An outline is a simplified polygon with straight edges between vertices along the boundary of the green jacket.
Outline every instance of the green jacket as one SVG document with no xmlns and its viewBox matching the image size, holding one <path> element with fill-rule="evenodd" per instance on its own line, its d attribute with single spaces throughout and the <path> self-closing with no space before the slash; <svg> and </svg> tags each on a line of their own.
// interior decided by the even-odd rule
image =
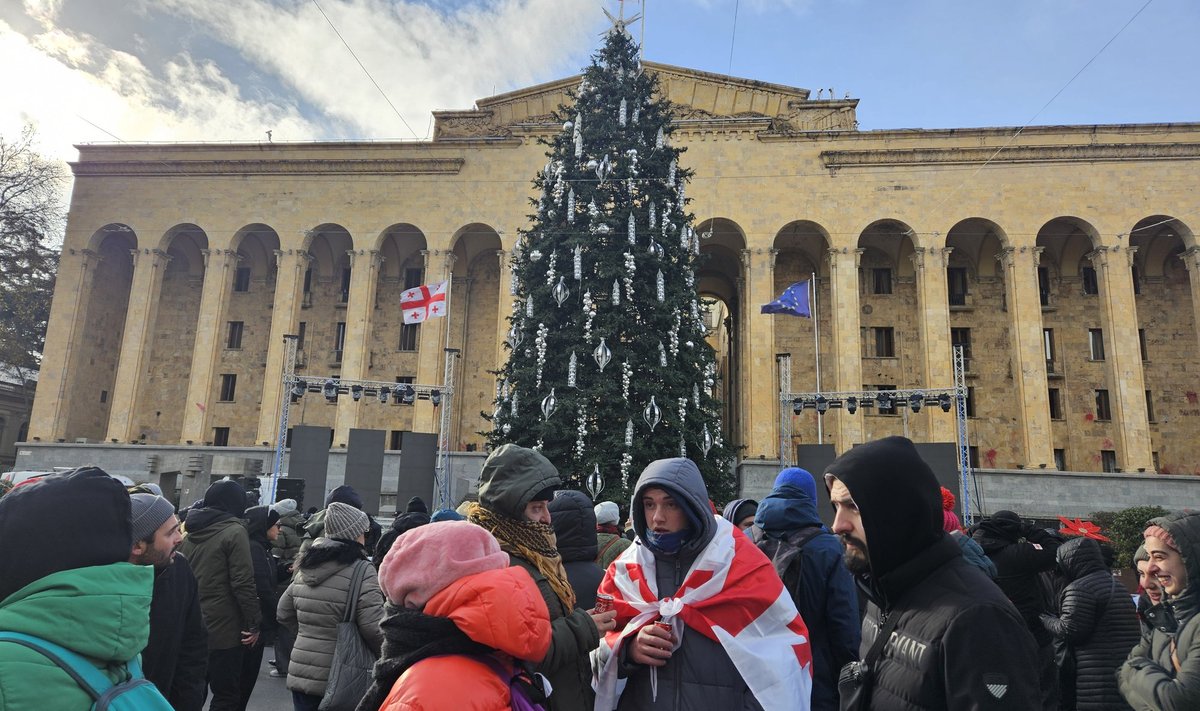
<svg viewBox="0 0 1200 711">
<path fill-rule="evenodd" d="M 629 539 L 613 534 L 601 532 L 597 534 L 598 550 L 596 562 L 602 570 L 607 571 L 609 565 L 619 557 L 633 543 Z"/>
<path fill-rule="evenodd" d="M 1160 613 L 1151 619 L 1163 620 L 1160 608 L 1169 605 L 1177 625 L 1172 633 L 1157 625 L 1135 646 L 1118 673 L 1118 684 L 1122 695 L 1135 711 L 1179 711 L 1200 709 L 1200 593 L 1200 513 L 1177 513 L 1150 521 L 1167 530 L 1174 539 L 1182 555 L 1188 578 L 1188 586 L 1176 598 L 1149 609 L 1146 614 Z M 1176 671 L 1172 656 L 1172 642 L 1175 646 L 1175 657 L 1181 667 Z"/>
<path fill-rule="evenodd" d="M 198 583 L 201 608 L 209 636 L 209 650 L 233 649 L 241 645 L 241 633 L 258 629 L 262 617 L 256 589 L 248 533 L 241 520 L 214 509 L 198 509 L 188 512 L 186 528 L 188 532 L 180 550 L 190 563 Z"/>
<path fill-rule="evenodd" d="M 549 611 L 552 630 L 552 639 L 547 655 L 534 669 L 546 676 L 553 688 L 553 698 L 550 708 L 556 711 L 592 708 L 594 704 L 589 653 L 599 646 L 599 631 L 585 610 L 567 610 L 535 564 L 510 553 L 512 565 L 523 567 L 536 582 Z M 485 463 L 480 477 L 479 504 L 496 513 L 519 520 L 524 519 L 526 506 L 536 494 L 548 488 L 562 486 L 556 469 L 546 458 L 536 451 L 511 445 L 504 445 L 491 454 Z"/>
<path fill-rule="evenodd" d="M 292 564 L 300 550 L 304 533 L 304 518 L 298 511 L 278 519 L 279 535 L 272 544 L 273 549 L 277 552 L 278 557 L 287 565 Z"/>
<path fill-rule="evenodd" d="M 109 565 L 81 568 L 54 573 L 31 583 L 0 602 L 0 629 L 32 635 L 62 646 L 92 660 L 115 683 L 125 680 L 117 668 L 135 657 L 146 647 L 149 636 L 149 612 L 155 571 L 149 566 L 117 563 Z M 71 677 L 36 651 L 8 642 L 0 642 L 0 709 L 15 711 L 26 709 L 41 711 L 76 711 L 89 708 L 93 702 Z"/>
</svg>

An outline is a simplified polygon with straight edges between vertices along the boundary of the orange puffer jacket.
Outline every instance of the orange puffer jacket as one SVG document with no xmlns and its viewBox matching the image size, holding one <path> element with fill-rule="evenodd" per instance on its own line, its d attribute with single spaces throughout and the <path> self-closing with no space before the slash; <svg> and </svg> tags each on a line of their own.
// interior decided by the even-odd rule
<svg viewBox="0 0 1200 711">
<path fill-rule="evenodd" d="M 512 657 L 537 663 L 546 655 L 551 639 L 549 613 L 537 586 L 527 572 L 518 566 L 476 574 L 459 579 L 430 599 L 423 611 L 427 615 L 448 618 L 473 640 L 497 650 L 495 656 L 506 666 L 511 666 Z M 510 708 L 509 686 L 486 663 L 459 654 L 426 658 L 407 669 L 394 684 L 379 711 L 433 711 L 453 708 L 463 711 L 502 711 Z"/>
</svg>

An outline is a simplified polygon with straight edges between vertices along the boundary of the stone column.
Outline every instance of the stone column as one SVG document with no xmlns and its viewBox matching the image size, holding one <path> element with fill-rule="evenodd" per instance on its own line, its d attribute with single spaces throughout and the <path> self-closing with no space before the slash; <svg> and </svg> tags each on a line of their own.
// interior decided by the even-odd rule
<svg viewBox="0 0 1200 711">
<path fill-rule="evenodd" d="M 102 259 L 95 251 L 84 249 L 66 249 L 61 257 L 56 279 L 56 296 L 52 304 L 38 378 L 38 394 L 35 398 L 31 416 L 28 437 L 50 442 L 65 438 L 67 421 L 66 408 L 74 405 L 67 400 L 71 378 L 75 371 L 74 362 L 78 354 L 78 343 L 85 329 L 87 310 L 87 300 L 90 295 L 95 268 Z"/>
<path fill-rule="evenodd" d="M 267 442 L 272 447 L 276 441 L 281 413 L 281 392 L 285 353 L 284 334 L 295 334 L 301 305 L 304 275 L 312 258 L 309 253 L 299 249 L 275 250 L 277 270 L 276 283 L 273 301 L 270 332 L 259 419 L 255 443 Z"/>
<path fill-rule="evenodd" d="M 774 299 L 774 285 L 773 274 L 776 249 L 743 249 L 742 254 L 746 288 L 741 293 L 747 315 L 745 332 L 747 336 L 742 353 L 742 387 L 748 392 L 743 401 L 747 405 L 740 415 L 746 435 L 743 459 L 763 457 L 773 460 L 778 457 L 778 394 L 776 383 L 774 356 L 775 346 L 773 316 L 758 313 L 760 306 Z"/>
<path fill-rule="evenodd" d="M 1023 451 L 1017 454 L 1020 463 L 1027 469 L 1045 468 L 1054 470 L 1053 443 L 1049 416 L 1048 387 L 1037 271 L 1042 247 L 1005 247 L 996 258 L 1003 264 L 1013 363 L 1014 396 L 1021 409 L 1019 424 Z"/>
<path fill-rule="evenodd" d="M 912 257 L 917 279 L 919 333 L 922 345 L 922 381 L 925 388 L 953 387 L 953 358 L 950 336 L 950 325 L 946 268 L 952 248 L 931 248 L 917 247 Z M 932 442 L 956 442 L 955 414 L 942 412 L 940 407 L 925 407 L 928 426 L 928 439 Z"/>
<path fill-rule="evenodd" d="M 134 249 L 130 251 L 134 264 L 134 268 L 121 348 L 112 397 L 106 440 L 124 443 L 138 439 L 136 412 L 140 397 L 142 381 L 150 351 L 160 297 L 163 273 L 170 258 L 164 251 L 156 249 Z"/>
<path fill-rule="evenodd" d="M 419 337 L 417 382 L 423 384 L 442 383 L 445 362 L 444 355 L 446 327 L 446 319 L 452 317 L 453 284 L 448 284 L 446 299 L 446 317 L 433 318 L 422 323 Z M 426 284 L 451 280 L 452 268 L 456 257 L 451 250 L 421 250 L 425 260 Z M 419 400 L 414 403 L 413 428 L 415 432 L 433 433 L 437 431 L 437 412 L 429 400 Z"/>
<path fill-rule="evenodd" d="M 348 250 L 347 254 L 351 268 L 351 278 L 347 311 L 347 324 L 340 375 L 343 380 L 364 380 L 370 367 L 371 321 L 373 312 L 379 269 L 384 258 L 375 250 Z M 361 402 L 355 402 L 348 394 L 339 398 L 334 429 L 334 447 L 345 447 L 348 443 L 349 430 L 357 426 L 358 414 Z"/>
<path fill-rule="evenodd" d="M 1099 247 L 1087 255 L 1095 267 L 1099 278 L 1102 307 L 1102 324 L 1105 336 L 1106 356 L 1110 394 L 1113 398 L 1113 427 L 1120 465 L 1125 472 L 1154 471 L 1150 433 L 1145 397 L 1144 375 L 1141 358 L 1137 316 L 1131 270 L 1136 247 Z"/>
<path fill-rule="evenodd" d="M 499 267 L 499 283 L 498 306 L 496 329 L 496 370 L 501 370 L 507 361 L 508 357 L 508 352 L 505 347 L 505 341 L 509 329 L 511 325 L 508 318 L 512 313 L 514 298 L 510 273 L 511 265 L 509 252 L 503 250 L 496 250 Z"/>
<path fill-rule="evenodd" d="M 1200 343 L 1200 247 L 1193 247 L 1188 249 L 1180 255 L 1188 272 L 1193 309 L 1193 324 L 1194 334 Z"/>
<path fill-rule="evenodd" d="M 200 305 L 186 400 L 181 404 L 185 409 L 180 441 L 200 444 L 207 440 L 209 418 L 207 411 L 211 403 L 215 370 L 229 297 L 232 287 L 232 276 L 239 258 L 236 250 L 203 250 L 205 268 Z"/>
<path fill-rule="evenodd" d="M 835 364 L 835 389 L 841 391 L 857 391 L 863 388 L 860 327 L 859 268 L 861 256 L 864 250 L 843 247 L 829 249 L 827 255 L 830 271 L 831 296 L 836 294 L 836 298 L 831 298 L 833 357 Z M 863 441 L 863 411 L 851 416 L 843 410 L 838 410 L 838 424 L 834 445 L 838 454 L 847 451 L 854 445 Z"/>
</svg>

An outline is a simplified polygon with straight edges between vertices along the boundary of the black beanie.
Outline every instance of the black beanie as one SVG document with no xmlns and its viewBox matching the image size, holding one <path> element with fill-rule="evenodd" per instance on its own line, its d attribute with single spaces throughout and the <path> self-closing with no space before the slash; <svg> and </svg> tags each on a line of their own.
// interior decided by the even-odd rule
<svg viewBox="0 0 1200 711">
<path fill-rule="evenodd" d="M 943 513 L 940 486 L 931 468 L 920 456 L 911 440 L 903 437 L 893 436 L 855 446 L 836 459 L 825 470 L 827 487 L 831 487 L 830 475 L 840 480 L 846 487 L 861 513 L 872 576 L 879 579 L 943 537 Z"/>
<path fill-rule="evenodd" d="M 361 497 L 355 489 L 348 485 L 341 485 L 332 490 L 327 497 L 325 503 L 326 509 L 331 504 L 337 502 L 344 503 L 362 511 L 364 505 Z"/>
<path fill-rule="evenodd" d="M 98 468 L 87 467 L 45 477 L 31 484 L 20 486 L 0 499 L 0 596 L 0 601 L 29 584 L 56 572 L 128 561 L 132 550 L 131 507 L 129 495 L 122 484 Z"/>
<path fill-rule="evenodd" d="M 221 480 L 212 484 L 206 491 L 203 499 L 205 508 L 213 509 L 225 512 L 237 518 L 243 518 L 247 505 L 246 493 L 241 484 L 233 480 Z"/>
<path fill-rule="evenodd" d="M 406 509 L 406 513 L 428 513 L 428 509 L 426 503 L 418 496 L 413 496 L 408 502 Z"/>
</svg>

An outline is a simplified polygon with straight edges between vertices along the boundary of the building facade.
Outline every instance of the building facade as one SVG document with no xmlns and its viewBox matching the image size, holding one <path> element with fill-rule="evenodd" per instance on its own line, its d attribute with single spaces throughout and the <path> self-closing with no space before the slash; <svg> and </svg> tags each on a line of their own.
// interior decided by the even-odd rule
<svg viewBox="0 0 1200 711">
<path fill-rule="evenodd" d="M 681 161 L 696 172 L 688 192 L 706 260 L 697 285 L 710 306 L 728 434 L 747 464 L 778 461 L 781 445 L 777 353 L 791 353 L 793 389 L 815 390 L 818 359 L 822 389 L 839 391 L 951 386 L 953 345 L 966 348 L 970 446 L 980 468 L 1200 474 L 1200 329 L 1200 255 L 1193 229 L 1200 220 L 1200 124 L 1110 125 L 979 129 L 858 131 L 855 100 L 812 99 L 808 91 L 646 62 L 679 112 L 673 141 L 688 148 Z M 546 159 L 538 138 L 562 129 L 550 115 L 579 77 L 479 100 L 473 110 L 436 112 L 433 140 L 409 143 L 81 145 L 64 247 L 29 436 L 37 442 L 273 446 L 282 404 L 284 334 L 300 336 L 297 373 L 316 382 L 332 377 L 390 382 L 442 383 L 445 347 L 458 349 L 449 441 L 455 451 L 481 450 L 495 388 L 492 372 L 504 361 L 510 308 L 508 258 L 530 210 L 531 181 Z M 344 447 L 351 427 L 436 432 L 439 412 L 427 399 L 408 405 L 307 395 L 292 405 L 290 423 L 333 427 L 333 448 Z M 835 410 L 824 416 L 821 441 L 841 451 L 870 438 L 905 433 L 921 441 L 954 441 L 954 415 L 929 407 L 918 414 Z M 404 288 L 450 279 L 450 317 L 404 327 L 398 301 Z M 759 314 L 759 306 L 810 275 L 816 276 L 819 306 L 814 320 Z M 816 414 L 809 409 L 791 422 L 792 445 L 818 443 Z"/>
</svg>

